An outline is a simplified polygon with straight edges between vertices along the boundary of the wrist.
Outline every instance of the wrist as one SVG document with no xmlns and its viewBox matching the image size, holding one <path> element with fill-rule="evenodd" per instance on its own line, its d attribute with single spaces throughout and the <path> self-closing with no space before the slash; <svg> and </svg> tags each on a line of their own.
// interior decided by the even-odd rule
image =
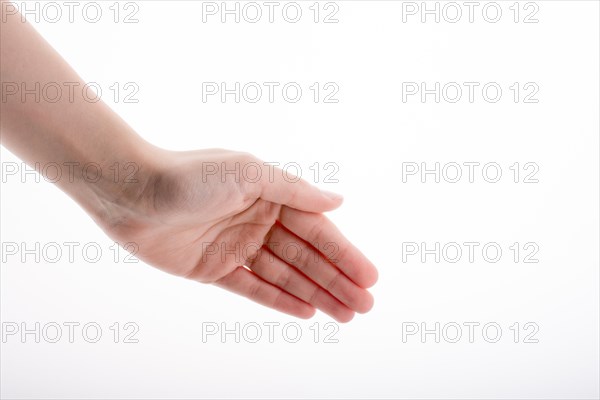
<svg viewBox="0 0 600 400">
<path fill-rule="evenodd" d="M 88 159 L 79 170 L 80 178 L 73 195 L 80 204 L 102 228 L 107 229 L 123 224 L 127 220 L 132 218 L 134 214 L 148 210 L 152 207 L 156 183 L 163 174 L 162 162 L 167 152 L 144 141 L 136 135 L 134 139 L 130 138 L 119 144 L 118 148 L 114 148 L 106 155 L 97 160 Z"/>
</svg>

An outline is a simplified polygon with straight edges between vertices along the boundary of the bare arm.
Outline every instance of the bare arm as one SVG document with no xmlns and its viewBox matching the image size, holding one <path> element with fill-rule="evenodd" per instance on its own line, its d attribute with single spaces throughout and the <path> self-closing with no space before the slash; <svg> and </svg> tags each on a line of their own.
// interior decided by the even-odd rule
<svg viewBox="0 0 600 400">
<path fill-rule="evenodd" d="M 1 51 L 0 75 L 2 83 L 0 125 L 2 144 L 31 165 L 54 163 L 72 168 L 74 179 L 60 179 L 57 184 L 86 210 L 110 237 L 121 243 L 134 242 L 139 246 L 137 257 L 167 272 L 225 288 L 269 307 L 303 318 L 309 318 L 318 308 L 340 321 L 350 321 L 356 312 L 367 312 L 374 301 L 367 289 L 377 280 L 377 270 L 358 249 L 352 245 L 322 213 L 341 206 L 342 197 L 323 192 L 303 181 L 294 182 L 284 179 L 281 169 L 273 171 L 253 155 L 217 149 L 182 152 L 165 151 L 147 143 L 104 103 L 86 100 L 79 89 L 72 98 L 64 96 L 57 102 L 37 101 L 34 94 L 23 95 L 23 88 L 29 89 L 55 82 L 62 86 L 84 83 L 75 72 L 30 25 L 21 21 L 20 15 L 4 12 L 9 3 L 3 1 L 0 31 Z M 91 172 L 83 167 L 92 163 L 102 171 L 109 171 L 114 164 L 134 163 L 138 171 L 133 180 L 115 180 L 111 174 L 102 174 L 98 180 L 85 177 Z M 242 168 L 250 163 L 260 167 L 260 179 L 249 181 L 219 172 Z M 333 254 L 326 251 L 331 248 L 338 249 Z M 284 251 L 293 247 L 294 252 Z"/>
</svg>

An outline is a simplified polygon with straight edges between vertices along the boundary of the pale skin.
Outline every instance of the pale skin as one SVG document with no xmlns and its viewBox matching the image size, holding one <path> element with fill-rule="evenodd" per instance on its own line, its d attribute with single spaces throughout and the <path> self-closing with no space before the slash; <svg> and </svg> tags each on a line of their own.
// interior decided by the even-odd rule
<svg viewBox="0 0 600 400">
<path fill-rule="evenodd" d="M 286 179 L 281 170 L 267 165 L 250 154 L 218 149 L 178 152 L 161 149 L 144 140 L 102 101 L 92 102 L 83 98 L 81 90 L 76 90 L 73 99 L 63 95 L 57 102 L 35 101 L 35 95 L 21 96 L 21 84 L 30 89 L 50 82 L 86 84 L 61 57 L 18 13 L 6 12 L 8 3 L 2 0 L 0 26 L 0 80 L 3 84 L 0 117 L 1 144 L 30 165 L 54 163 L 69 166 L 71 174 L 55 183 L 77 202 L 110 237 L 119 243 L 136 243 L 136 256 L 147 263 L 169 273 L 221 287 L 279 311 L 301 318 L 311 318 L 318 309 L 340 322 L 350 321 L 356 313 L 365 313 L 373 307 L 373 298 L 367 289 L 375 284 L 378 275 L 375 267 L 358 249 L 347 240 L 323 213 L 338 208 L 342 202 L 342 196 L 322 191 L 303 180 Z M 222 173 L 249 165 L 261 167 L 259 180 Z M 122 167 L 133 164 L 134 175 L 122 174 L 117 180 L 113 173 L 114 165 Z M 90 172 L 82 167 L 93 162 L 104 172 L 89 179 Z M 15 82 L 19 91 L 13 94 Z"/>
</svg>

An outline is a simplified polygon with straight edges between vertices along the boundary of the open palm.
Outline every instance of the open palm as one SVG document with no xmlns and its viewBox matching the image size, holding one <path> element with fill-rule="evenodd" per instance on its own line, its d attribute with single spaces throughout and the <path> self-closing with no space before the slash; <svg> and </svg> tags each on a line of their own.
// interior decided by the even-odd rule
<svg viewBox="0 0 600 400">
<path fill-rule="evenodd" d="M 357 313 L 367 312 L 373 306 L 373 298 L 367 290 L 377 279 L 377 269 L 337 229 L 322 213 L 337 208 L 342 202 L 341 197 L 321 191 L 304 181 L 292 179 L 276 168 L 267 165 L 249 154 L 220 150 L 204 150 L 189 152 L 168 152 L 163 158 L 163 167 L 149 179 L 143 194 L 135 204 L 113 210 L 112 223 L 102 226 L 110 236 L 121 243 L 134 242 L 138 247 L 137 257 L 167 272 L 225 288 L 271 308 L 302 318 L 310 318 L 318 308 L 342 323 L 348 321 Z"/>
</svg>

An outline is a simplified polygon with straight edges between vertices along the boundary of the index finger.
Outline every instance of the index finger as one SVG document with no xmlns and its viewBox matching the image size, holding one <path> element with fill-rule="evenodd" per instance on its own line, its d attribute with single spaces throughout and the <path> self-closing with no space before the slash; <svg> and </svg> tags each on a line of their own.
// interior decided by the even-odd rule
<svg viewBox="0 0 600 400">
<path fill-rule="evenodd" d="M 279 222 L 289 230 L 315 247 L 350 279 L 359 286 L 363 288 L 369 288 L 376 283 L 378 276 L 377 268 L 354 246 L 350 243 L 330 220 L 322 214 L 303 211 L 283 206 L 280 213 Z M 325 254 L 322 250 L 332 246 L 336 247 L 335 254 Z"/>
</svg>

